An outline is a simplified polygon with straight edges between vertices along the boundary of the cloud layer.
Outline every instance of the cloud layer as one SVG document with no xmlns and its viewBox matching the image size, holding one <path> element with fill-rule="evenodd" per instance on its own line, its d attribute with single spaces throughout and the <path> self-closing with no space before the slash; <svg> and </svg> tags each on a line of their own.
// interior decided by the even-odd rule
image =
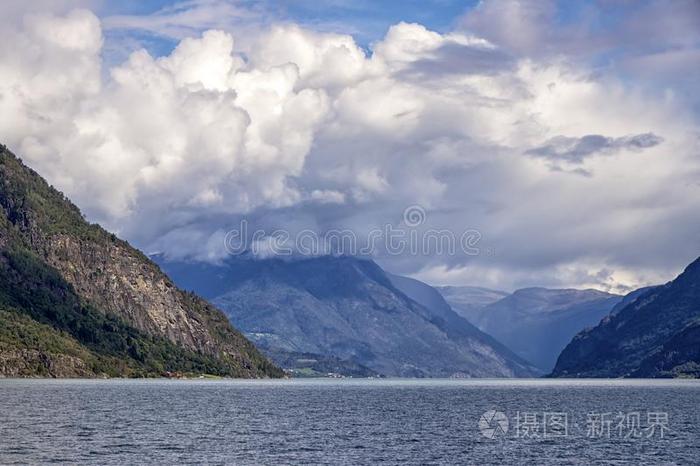
<svg viewBox="0 0 700 466">
<path fill-rule="evenodd" d="M 699 253 L 700 166 L 697 114 L 671 91 L 649 92 L 611 74 L 598 74 L 559 55 L 542 57 L 524 50 L 542 38 L 528 15 L 513 24 L 532 33 L 526 41 L 474 35 L 497 16 L 479 10 L 466 23 L 469 29 L 441 34 L 417 24 L 396 23 L 367 53 L 348 35 L 313 31 L 290 23 L 273 24 L 245 37 L 243 47 L 232 33 L 214 29 L 190 36 L 189 29 L 177 29 L 184 37 L 172 52 L 158 58 L 138 49 L 117 66 L 103 66 L 104 37 L 101 20 L 88 10 L 75 10 L 63 15 L 29 14 L 0 33 L 0 132 L 3 142 L 26 158 L 26 162 L 72 198 L 90 217 L 146 249 L 209 260 L 222 257 L 224 233 L 245 217 L 258 228 L 320 231 L 347 227 L 360 234 L 389 223 L 399 225 L 406 206 L 417 204 L 427 210 L 426 228 L 481 231 L 484 254 L 477 256 L 378 256 L 387 268 L 438 283 L 476 284 L 505 288 L 527 285 L 623 287 L 664 280 Z"/>
</svg>

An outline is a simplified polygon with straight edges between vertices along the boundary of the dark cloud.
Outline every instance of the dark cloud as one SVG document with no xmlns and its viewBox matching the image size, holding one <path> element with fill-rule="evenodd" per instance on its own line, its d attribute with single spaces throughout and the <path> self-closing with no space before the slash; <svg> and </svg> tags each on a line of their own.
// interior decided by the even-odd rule
<svg viewBox="0 0 700 466">
<path fill-rule="evenodd" d="M 432 52 L 429 57 L 420 59 L 410 64 L 402 73 L 406 75 L 417 75 L 421 77 L 438 77 L 442 76 L 471 74 L 484 75 L 491 75 L 512 70 L 515 66 L 516 62 L 513 57 L 501 49 L 485 46 L 465 45 L 457 43 L 446 43 Z"/>
<path fill-rule="evenodd" d="M 558 160 L 581 165 L 585 159 L 595 155 L 611 155 L 624 150 L 638 151 L 655 146 L 663 142 L 663 138 L 651 133 L 633 135 L 615 138 L 594 134 L 588 135 L 578 138 L 560 136 L 550 139 L 543 145 L 526 151 L 527 155 L 554 160 Z"/>
<path fill-rule="evenodd" d="M 599 59 L 603 57 L 616 62 L 640 56 L 700 47 L 700 3 L 696 0 L 678 0 L 670 3 L 662 0 L 632 1 L 634 2 L 600 0 L 578 5 L 573 2 L 559 2 L 552 0 L 485 0 L 464 15 L 460 25 L 496 44 L 519 54 L 532 57 L 559 56 Z"/>
<path fill-rule="evenodd" d="M 520 57 L 526 57 L 540 61 L 567 61 L 578 66 L 588 67 L 599 75 L 635 82 L 637 86 L 687 101 L 696 113 L 700 113 L 700 100 L 696 91 L 700 76 L 700 0 L 678 0 L 671 2 L 663 0 L 600 0 L 588 2 L 572 2 L 549 0 L 484 0 L 464 15 L 460 23 L 463 28 L 482 37 Z"/>
</svg>

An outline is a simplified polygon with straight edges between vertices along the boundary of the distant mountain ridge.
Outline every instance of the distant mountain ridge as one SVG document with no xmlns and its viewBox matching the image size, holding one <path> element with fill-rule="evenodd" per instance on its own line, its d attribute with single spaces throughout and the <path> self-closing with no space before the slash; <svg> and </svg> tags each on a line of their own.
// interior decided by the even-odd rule
<svg viewBox="0 0 700 466">
<path fill-rule="evenodd" d="M 263 260 L 230 259 L 220 266 L 159 260 L 162 267 L 183 287 L 197 290 L 226 312 L 232 322 L 269 354 L 298 353 L 328 355 L 365 366 L 381 374 L 391 376 L 439 377 L 459 376 L 472 377 L 497 377 L 532 376 L 537 370 L 453 312 L 446 303 L 443 309 L 428 308 L 403 292 L 392 282 L 392 278 L 372 261 L 348 257 L 327 256 L 294 260 L 269 259 Z"/>
<path fill-rule="evenodd" d="M 100 227 L 86 222 L 77 207 L 1 145 L 0 150 L 0 376 L 92 377 L 101 375 L 124 376 L 158 376 L 167 372 L 246 377 L 282 376 L 282 372 L 261 355 L 249 341 L 233 328 L 222 313 L 196 295 L 179 290 L 159 268 L 140 252 Z"/>
<path fill-rule="evenodd" d="M 616 309 L 595 327 L 579 332 L 562 352 L 551 375 L 555 377 L 700 377 L 700 259 L 696 259 L 676 279 L 662 286 L 652 287 L 636 292 L 628 298 L 625 306 Z"/>
<path fill-rule="evenodd" d="M 471 321 L 481 330 L 494 337 L 522 358 L 531 362 L 545 372 L 551 371 L 561 351 L 576 333 L 587 327 L 595 325 L 623 298 L 597 290 L 559 289 L 550 289 L 538 287 L 524 288 L 496 299 L 502 292 L 473 287 L 447 287 L 441 289 L 449 303 L 456 309 L 463 309 L 463 313 L 471 317 Z"/>
<path fill-rule="evenodd" d="M 436 288 L 442 295 L 454 311 L 478 327 L 478 322 L 480 322 L 485 307 L 508 296 L 510 293 L 503 291 L 490 289 L 482 287 L 466 286 L 438 286 Z"/>
<path fill-rule="evenodd" d="M 476 336 L 501 352 L 508 354 L 514 358 L 518 358 L 512 351 L 501 342 L 497 340 L 492 336 L 481 331 L 467 320 L 455 312 L 439 291 L 435 288 L 418 280 L 412 278 L 388 274 L 391 281 L 398 289 L 410 298 L 427 308 L 431 310 L 434 315 L 441 319 L 451 328 L 459 328 L 471 335 Z M 520 360 L 530 366 L 534 374 L 540 372 L 528 361 L 522 359 Z"/>
</svg>

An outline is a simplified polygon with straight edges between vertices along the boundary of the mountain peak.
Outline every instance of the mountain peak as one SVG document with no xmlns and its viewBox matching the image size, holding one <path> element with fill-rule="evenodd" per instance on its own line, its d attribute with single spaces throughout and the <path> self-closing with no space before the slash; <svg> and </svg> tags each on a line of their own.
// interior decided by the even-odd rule
<svg viewBox="0 0 700 466">
<path fill-rule="evenodd" d="M 181 286 L 201 290 L 213 302 L 227 313 L 235 325 L 241 329 L 272 357 L 287 361 L 289 354 L 315 354 L 325 358 L 336 358 L 352 364 L 359 364 L 381 374 L 394 376 L 443 377 L 457 375 L 500 377 L 533 375 L 534 369 L 497 342 L 484 334 L 453 312 L 435 290 L 415 280 L 390 276 L 371 260 L 344 256 L 326 256 L 287 261 L 276 259 L 254 260 L 228 259 L 223 265 L 211 266 L 166 262 L 161 264 Z M 425 302 L 396 281 L 405 280 L 423 287 Z M 432 306 L 434 297 L 442 301 L 443 306 Z"/>
</svg>

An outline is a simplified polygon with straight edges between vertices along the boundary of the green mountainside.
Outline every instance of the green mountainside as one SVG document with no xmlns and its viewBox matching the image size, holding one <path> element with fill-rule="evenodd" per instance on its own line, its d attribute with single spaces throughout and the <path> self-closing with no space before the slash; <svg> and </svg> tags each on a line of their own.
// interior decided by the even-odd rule
<svg viewBox="0 0 700 466">
<path fill-rule="evenodd" d="M 97 376 L 158 376 L 169 373 L 189 375 L 204 374 L 235 377 L 278 377 L 284 374 L 266 359 L 241 333 L 233 329 L 223 314 L 198 296 L 179 290 L 162 271 L 143 254 L 97 225 L 86 222 L 79 209 L 5 148 L 0 145 L 0 376 L 92 377 Z"/>
</svg>

